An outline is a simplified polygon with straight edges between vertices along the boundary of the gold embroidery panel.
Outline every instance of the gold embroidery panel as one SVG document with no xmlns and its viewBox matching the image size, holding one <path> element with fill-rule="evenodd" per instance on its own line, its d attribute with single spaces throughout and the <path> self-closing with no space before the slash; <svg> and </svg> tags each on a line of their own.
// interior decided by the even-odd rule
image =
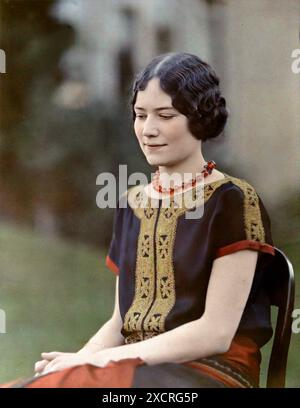
<svg viewBox="0 0 300 408">
<path fill-rule="evenodd" d="M 262 220 L 259 203 L 259 198 L 253 187 L 248 183 L 244 180 L 232 177 L 231 178 L 234 184 L 241 188 L 244 194 L 244 226 L 246 234 L 247 239 L 257 241 L 263 243 L 265 242 L 265 233 Z"/>
<path fill-rule="evenodd" d="M 157 215 L 157 209 L 153 209 L 153 211 L 145 211 L 145 215 L 141 220 L 140 232 L 138 239 L 138 256 L 136 260 L 135 287 L 135 295 L 131 306 L 125 316 L 123 327 L 127 332 L 138 331 L 142 331 L 142 322 L 149 308 L 154 296 L 154 289 L 155 291 L 153 276 L 154 278 L 154 269 L 153 236 L 154 226 Z"/>
<path fill-rule="evenodd" d="M 170 209 L 166 208 L 161 209 L 158 221 L 155 239 L 157 244 L 156 247 L 156 273 L 156 293 L 155 300 L 144 322 L 144 329 L 149 331 L 160 332 L 164 332 L 165 323 L 165 319 L 175 303 L 175 279 L 173 265 L 173 258 L 172 256 L 175 238 L 175 234 L 177 223 L 176 211 L 172 202 Z"/>
<path fill-rule="evenodd" d="M 175 280 L 173 264 L 173 251 L 176 233 L 177 223 L 179 216 L 189 209 L 193 208 L 193 203 L 196 206 L 208 200 L 217 187 L 223 184 L 226 180 L 221 180 L 218 182 L 214 183 L 214 188 L 210 185 L 193 189 L 192 194 L 186 196 L 181 207 L 172 196 L 169 207 L 161 208 L 157 223 L 156 236 L 154 236 L 155 221 L 158 215 L 158 209 L 151 207 L 151 200 L 145 196 L 143 186 L 138 186 L 134 187 L 128 191 L 128 200 L 129 204 L 134 210 L 135 215 L 139 218 L 141 222 L 138 242 L 135 277 L 135 294 L 133 302 L 125 316 L 123 326 L 126 332 L 139 333 L 142 329 L 145 333 L 144 337 L 149 337 L 149 333 L 160 333 L 165 331 L 165 319 L 176 302 Z M 157 274 L 155 282 L 154 247 L 154 238 L 156 243 Z M 155 300 L 150 310 L 149 308 L 154 299 L 155 289 L 156 293 Z M 147 316 L 143 324 L 142 323 L 145 316 Z"/>
</svg>

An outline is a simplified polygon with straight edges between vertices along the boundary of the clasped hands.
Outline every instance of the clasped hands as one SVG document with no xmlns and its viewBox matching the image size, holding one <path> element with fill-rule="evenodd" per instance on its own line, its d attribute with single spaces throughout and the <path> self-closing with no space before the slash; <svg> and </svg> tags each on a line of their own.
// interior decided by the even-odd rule
<svg viewBox="0 0 300 408">
<path fill-rule="evenodd" d="M 41 353 L 42 360 L 36 362 L 34 368 L 35 376 L 42 375 L 72 367 L 86 364 L 90 364 L 99 367 L 103 367 L 107 365 L 110 361 L 117 361 L 124 358 L 120 352 L 116 352 L 116 349 L 112 348 L 107 348 L 96 353 L 88 352 L 77 352 L 73 353 L 65 352 L 59 352 L 55 351 L 51 352 L 45 352 Z"/>
</svg>

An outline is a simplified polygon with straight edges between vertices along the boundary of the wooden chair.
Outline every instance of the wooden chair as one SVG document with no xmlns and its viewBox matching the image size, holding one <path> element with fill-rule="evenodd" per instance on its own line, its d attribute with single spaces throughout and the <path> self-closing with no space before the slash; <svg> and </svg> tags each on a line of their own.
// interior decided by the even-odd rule
<svg viewBox="0 0 300 408">
<path fill-rule="evenodd" d="M 271 301 L 271 305 L 278 307 L 275 332 L 273 339 L 271 355 L 270 356 L 267 374 L 267 388 L 284 388 L 285 384 L 286 370 L 289 346 L 290 345 L 292 322 L 292 314 L 294 306 L 295 287 L 293 266 L 282 250 L 275 248 L 275 255 L 271 264 L 272 281 L 268 283 L 268 289 Z"/>
</svg>

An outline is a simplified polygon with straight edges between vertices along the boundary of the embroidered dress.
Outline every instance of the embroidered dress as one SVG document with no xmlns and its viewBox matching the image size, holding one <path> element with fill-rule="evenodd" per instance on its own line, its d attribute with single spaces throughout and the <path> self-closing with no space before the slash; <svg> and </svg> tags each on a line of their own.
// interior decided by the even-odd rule
<svg viewBox="0 0 300 408">
<path fill-rule="evenodd" d="M 47 374 L 22 385 L 26 387 L 66 387 L 70 386 L 97 387 L 259 387 L 260 348 L 273 336 L 270 318 L 270 303 L 266 290 L 270 276 L 267 265 L 275 253 L 271 233 L 270 220 L 261 198 L 247 181 L 224 174 L 224 179 L 198 186 L 182 194 L 173 196 L 166 206 L 166 199 L 150 199 L 142 185 L 129 188 L 118 203 L 114 220 L 113 234 L 106 262 L 111 271 L 119 276 L 119 304 L 123 325 L 121 330 L 125 344 L 142 341 L 170 330 L 201 317 L 204 310 L 207 289 L 213 262 L 216 258 L 245 249 L 258 250 L 258 258 L 253 282 L 248 300 L 235 336 L 228 352 L 183 363 L 165 363 L 149 366 L 139 358 L 112 362 L 102 368 L 86 365 Z M 196 217 L 187 217 L 194 211 L 200 211 Z"/>
</svg>

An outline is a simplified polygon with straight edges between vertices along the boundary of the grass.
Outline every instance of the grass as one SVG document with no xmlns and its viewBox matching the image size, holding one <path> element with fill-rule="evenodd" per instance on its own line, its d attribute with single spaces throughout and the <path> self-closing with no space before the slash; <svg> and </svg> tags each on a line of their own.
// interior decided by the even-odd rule
<svg viewBox="0 0 300 408">
<path fill-rule="evenodd" d="M 0 309 L 4 310 L 6 315 L 6 334 L 0 334 L 0 382 L 9 381 L 15 378 L 32 376 L 34 362 L 40 359 L 40 352 L 45 351 L 77 351 L 101 326 L 111 316 L 114 303 L 114 292 L 115 278 L 113 274 L 104 264 L 105 254 L 102 250 L 94 251 L 87 247 L 73 243 L 68 244 L 63 241 L 47 239 L 30 231 L 6 226 L 2 224 L 0 230 Z"/>
<path fill-rule="evenodd" d="M 0 309 L 4 310 L 6 315 L 6 334 L 0 334 L 0 383 L 18 378 L 30 377 L 33 373 L 33 363 L 39 359 L 41 351 L 77 351 L 107 320 L 113 311 L 115 275 L 107 269 L 104 262 L 106 253 L 102 250 L 96 251 L 86 246 L 47 238 L 36 234 L 29 230 L 0 224 Z M 300 387 L 300 334 L 292 334 L 287 373 L 287 387 Z M 300 257 L 299 244 L 294 243 L 281 248 L 291 260 L 296 272 L 300 266 Z M 263 348 L 263 359 L 261 379 L 261 386 L 265 384 L 266 368 L 271 342 Z M 298 280 L 296 279 L 297 286 L 295 308 L 300 308 L 299 294 L 300 288 Z"/>
</svg>

